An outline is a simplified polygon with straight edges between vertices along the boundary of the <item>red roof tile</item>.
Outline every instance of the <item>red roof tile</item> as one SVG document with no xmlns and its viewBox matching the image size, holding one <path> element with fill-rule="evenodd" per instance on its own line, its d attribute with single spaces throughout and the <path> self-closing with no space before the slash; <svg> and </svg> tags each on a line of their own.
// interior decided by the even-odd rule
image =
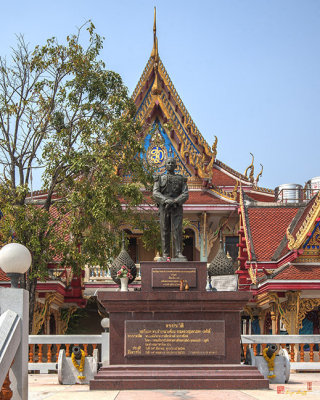
<svg viewBox="0 0 320 400">
<path fill-rule="evenodd" d="M 231 177 L 219 169 L 213 168 L 213 170 L 212 183 L 217 186 L 233 186 L 236 184 L 237 180 Z"/>
<path fill-rule="evenodd" d="M 273 280 L 320 280 L 320 270 L 319 266 L 315 265 L 304 265 L 306 264 L 300 265 L 292 265 L 290 264 L 289 266 L 281 271 L 275 276 L 274 276 Z"/>
<path fill-rule="evenodd" d="M 8 277 L 4 271 L 0 268 L 0 282 L 6 281 L 4 282 L 10 281 L 9 277 Z"/>
<path fill-rule="evenodd" d="M 205 191 L 189 191 L 189 198 L 186 203 L 187 204 L 229 204 L 231 203 L 220 198 L 216 197 L 212 194 Z"/>
<path fill-rule="evenodd" d="M 249 192 L 245 192 L 249 197 L 256 201 L 267 202 L 275 202 L 275 198 L 274 196 L 270 196 L 270 194 L 258 193 Z"/>
<path fill-rule="evenodd" d="M 272 256 L 279 245 L 285 234 L 287 228 L 295 215 L 296 215 L 298 208 L 290 207 L 252 207 L 248 209 L 249 224 L 253 246 L 257 261 L 270 261 Z"/>
<path fill-rule="evenodd" d="M 189 197 L 185 204 L 204 204 L 202 205 L 211 204 L 229 204 L 231 203 L 227 201 L 215 196 L 215 195 L 207 191 L 199 190 L 189 190 Z M 144 195 L 145 200 L 148 204 L 152 205 L 156 204 L 155 203 L 150 192 L 145 192 Z"/>
<path fill-rule="evenodd" d="M 224 170 L 227 171 L 237 178 L 242 180 L 250 182 L 249 181 L 249 179 L 244 175 L 238 172 L 222 162 L 220 160 L 216 159 L 215 159 L 214 165 L 216 165 L 220 167 Z"/>
</svg>

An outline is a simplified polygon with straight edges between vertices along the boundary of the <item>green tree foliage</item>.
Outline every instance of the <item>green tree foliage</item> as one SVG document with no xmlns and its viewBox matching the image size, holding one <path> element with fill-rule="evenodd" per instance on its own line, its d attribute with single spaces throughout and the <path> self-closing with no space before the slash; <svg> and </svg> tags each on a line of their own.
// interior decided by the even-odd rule
<svg viewBox="0 0 320 400">
<path fill-rule="evenodd" d="M 25 286 L 30 292 L 31 322 L 37 281 L 47 275 L 47 264 L 58 256 L 61 264 L 79 271 L 85 264 L 106 266 L 108 261 L 119 251 L 121 223 L 133 221 L 141 223 L 136 207 L 142 202 L 141 185 L 147 187 L 151 182 L 151 174 L 147 173 L 139 156 L 143 150 L 139 124 L 134 120 L 135 108 L 118 73 L 106 70 L 105 65 L 98 57 L 104 40 L 96 33 L 92 23 L 87 23 L 74 35 L 67 37 L 66 44 L 60 44 L 56 38 L 49 39 L 45 45 L 30 51 L 23 38 L 18 36 L 17 48 L 13 50 L 11 63 L 0 57 L 0 208 L 4 216 L 0 222 L 2 242 L 15 240 L 26 245 L 31 251 L 33 258 L 32 266 L 25 281 Z M 36 167 L 43 167 L 44 194 L 40 197 L 29 197 L 32 169 Z"/>
</svg>

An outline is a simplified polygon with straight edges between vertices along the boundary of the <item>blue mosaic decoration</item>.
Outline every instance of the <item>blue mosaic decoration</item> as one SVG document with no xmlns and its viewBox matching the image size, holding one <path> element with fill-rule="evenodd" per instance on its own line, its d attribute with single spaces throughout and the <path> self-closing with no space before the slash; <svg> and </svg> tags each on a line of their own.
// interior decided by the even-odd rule
<svg viewBox="0 0 320 400">
<path fill-rule="evenodd" d="M 189 172 L 181 159 L 180 155 L 178 154 L 172 144 L 172 143 L 158 119 L 156 119 L 153 124 L 151 129 L 145 138 L 144 145 L 146 153 L 146 160 L 149 164 L 154 165 L 157 167 L 156 173 L 161 175 L 166 173 L 165 162 L 168 157 L 172 157 L 175 158 L 177 165 L 176 173 L 186 176 L 191 176 L 191 173 Z"/>
<path fill-rule="evenodd" d="M 302 247 L 308 249 L 319 249 L 320 247 L 320 220 L 315 226 L 312 232 L 310 237 L 307 239 L 305 243 Z"/>
</svg>

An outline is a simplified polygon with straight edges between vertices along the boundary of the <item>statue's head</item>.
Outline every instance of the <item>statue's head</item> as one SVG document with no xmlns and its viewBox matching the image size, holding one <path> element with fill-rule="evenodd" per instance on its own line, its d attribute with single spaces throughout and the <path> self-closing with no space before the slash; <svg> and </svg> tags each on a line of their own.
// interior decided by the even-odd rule
<svg viewBox="0 0 320 400">
<path fill-rule="evenodd" d="M 166 161 L 166 168 L 168 172 L 174 172 L 174 171 L 176 167 L 176 162 L 174 158 L 172 157 L 168 157 Z"/>
</svg>

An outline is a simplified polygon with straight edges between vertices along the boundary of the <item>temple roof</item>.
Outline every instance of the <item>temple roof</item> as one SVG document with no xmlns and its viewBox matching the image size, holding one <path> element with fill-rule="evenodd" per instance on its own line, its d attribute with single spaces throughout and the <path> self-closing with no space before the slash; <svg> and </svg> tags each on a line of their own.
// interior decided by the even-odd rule
<svg viewBox="0 0 320 400">
<path fill-rule="evenodd" d="M 274 259 L 274 255 L 280 243 L 285 236 L 287 229 L 298 210 L 298 207 L 290 207 L 284 206 L 272 207 L 264 206 L 258 207 L 247 207 L 247 222 L 250 228 L 250 238 L 253 257 L 253 260 L 258 261 L 270 261 Z"/>
<path fill-rule="evenodd" d="M 295 204 L 263 203 L 253 202 L 241 191 L 240 207 L 245 235 L 246 248 L 248 252 L 248 261 L 252 269 L 252 263 L 255 263 L 255 271 L 257 280 L 260 284 L 266 281 L 275 283 L 280 280 L 294 281 L 320 279 L 319 265 L 320 255 L 320 191 L 309 201 Z"/>
<path fill-rule="evenodd" d="M 318 265 L 298 264 L 290 264 L 286 266 L 286 267 L 279 271 L 277 271 L 273 274 L 272 278 L 276 280 L 320 280 L 320 269 Z"/>
<path fill-rule="evenodd" d="M 220 161 L 216 159 L 218 139 L 216 136 L 213 144 L 209 145 L 200 132 L 182 101 L 169 76 L 159 56 L 156 28 L 156 17 L 155 15 L 153 33 L 153 48 L 149 59 L 134 91 L 132 96 L 137 109 L 136 118 L 141 122 L 144 134 L 146 155 L 147 160 L 155 162 L 159 174 L 165 173 L 164 166 L 166 157 L 170 156 L 176 159 L 178 172 L 200 182 L 204 182 L 206 187 L 212 189 L 218 196 L 236 204 L 238 203 L 238 187 L 240 183 L 250 191 L 259 200 L 274 201 L 274 192 L 269 189 L 259 188 L 257 184 L 262 172 L 254 179 L 253 174 L 254 170 L 253 161 L 244 174 L 239 173 Z"/>
</svg>

